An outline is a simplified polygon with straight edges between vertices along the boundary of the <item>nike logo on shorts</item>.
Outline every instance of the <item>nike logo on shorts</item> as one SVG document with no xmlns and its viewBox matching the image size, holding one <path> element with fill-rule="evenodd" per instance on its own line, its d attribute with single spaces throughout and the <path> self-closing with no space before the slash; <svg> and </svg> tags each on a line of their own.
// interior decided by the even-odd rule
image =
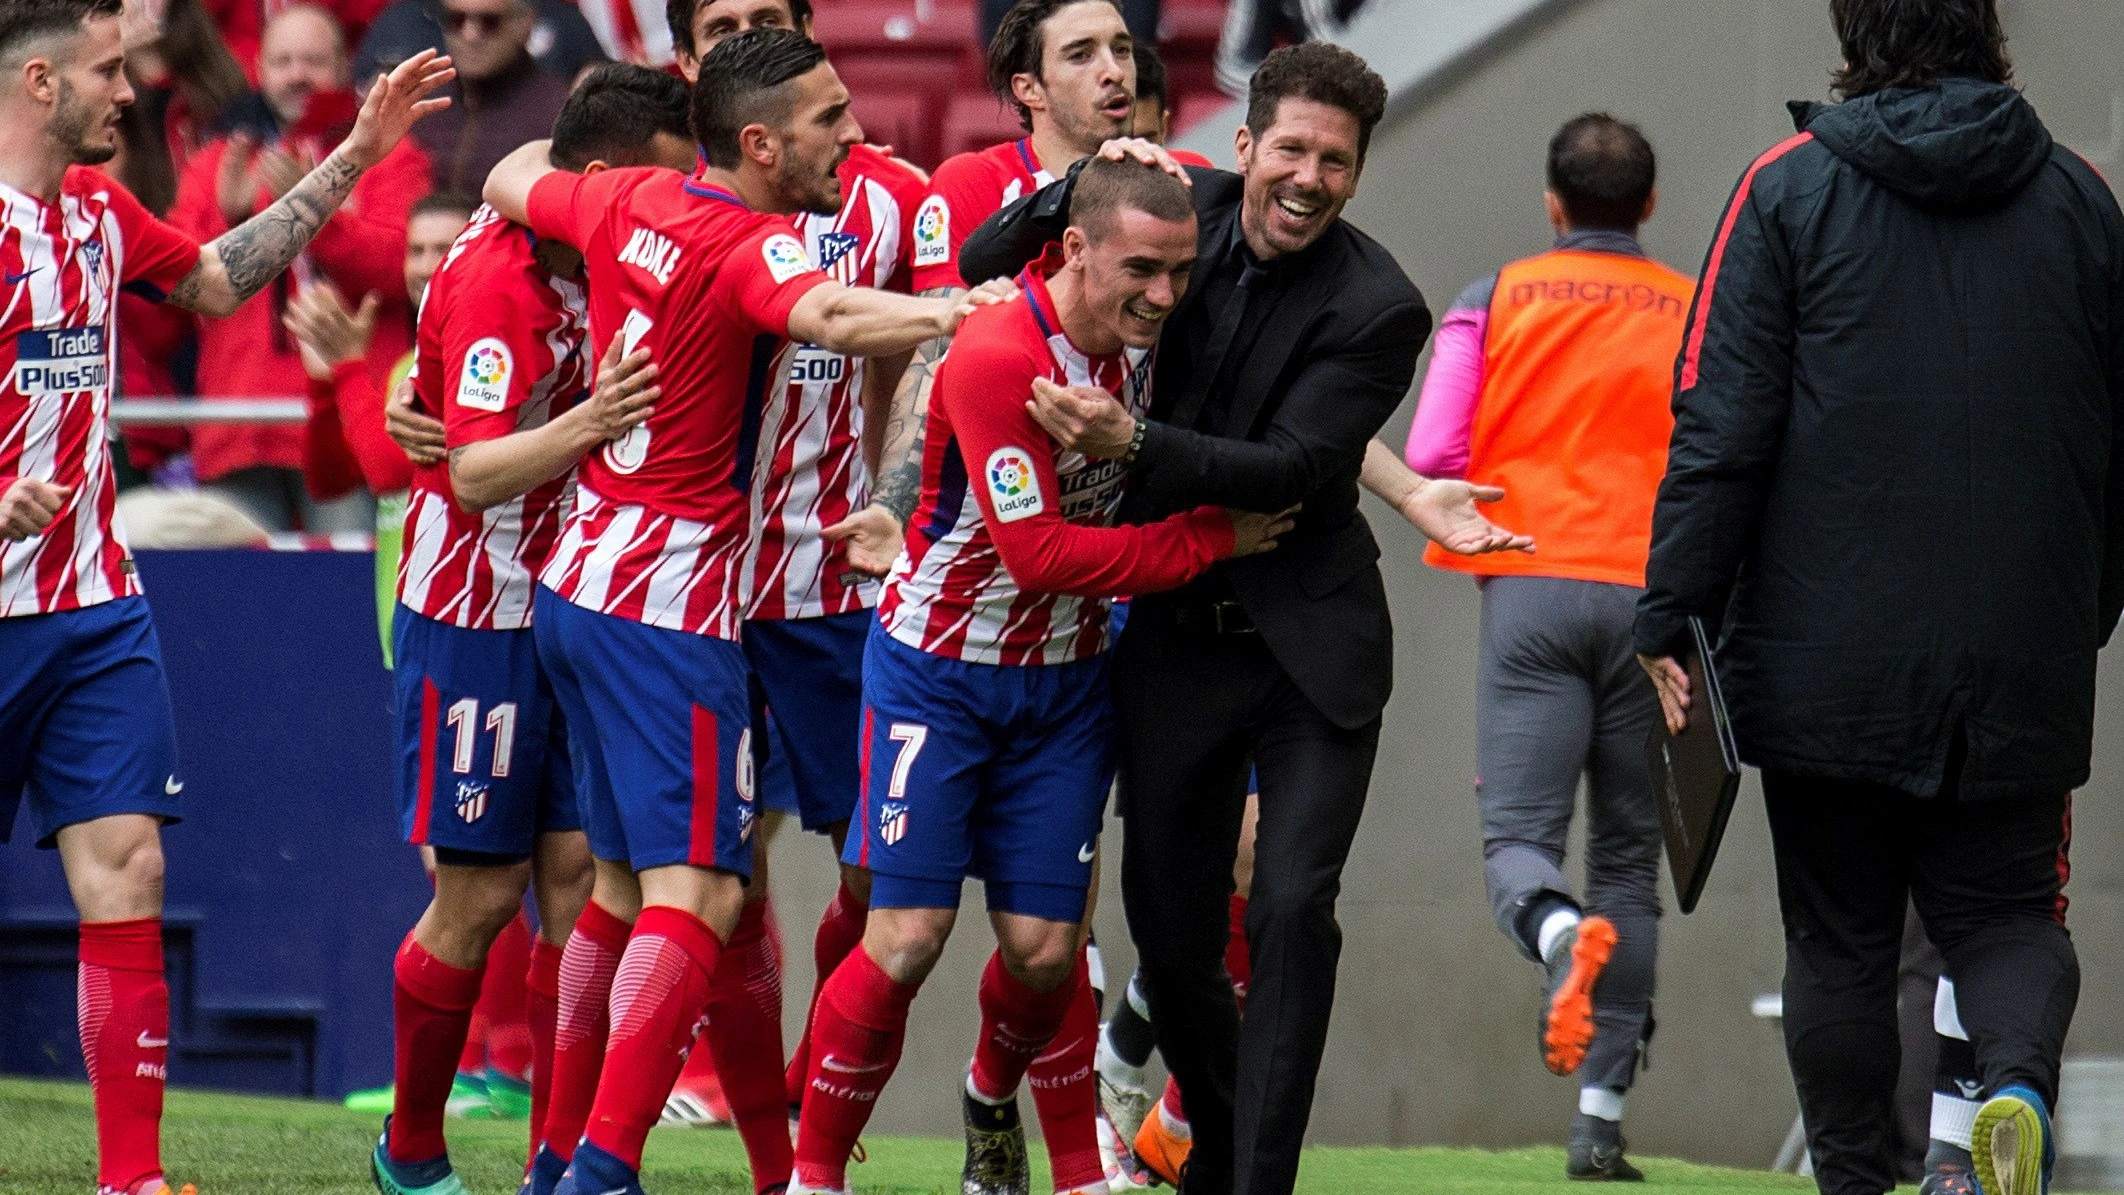
<svg viewBox="0 0 2124 1195">
<path fill-rule="evenodd" d="M 1095 850 L 1092 844 L 1087 843 L 1081 847 L 1076 857 L 1080 863 L 1090 863 L 1093 859 L 1095 854 Z"/>
<path fill-rule="evenodd" d="M 166 778 L 164 786 L 164 794 L 174 796 L 180 794 L 186 785 L 172 774 Z"/>
</svg>

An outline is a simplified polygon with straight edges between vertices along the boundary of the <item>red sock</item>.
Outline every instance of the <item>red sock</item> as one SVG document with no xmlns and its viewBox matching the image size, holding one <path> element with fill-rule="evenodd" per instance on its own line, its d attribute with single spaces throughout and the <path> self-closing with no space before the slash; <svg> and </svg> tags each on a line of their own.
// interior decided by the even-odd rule
<svg viewBox="0 0 2124 1195">
<path fill-rule="evenodd" d="M 905 1036 L 908 1010 L 919 988 L 898 983 L 883 972 L 865 949 L 851 950 L 826 983 L 813 1010 L 814 1065 L 807 1083 L 796 1155 L 795 1179 L 813 1190 L 845 1189 L 847 1161 L 875 1106 L 876 1099 L 899 1061 Z"/>
<path fill-rule="evenodd" d="M 824 911 L 816 931 L 814 941 L 815 985 L 809 1007 L 814 1008 L 828 978 L 862 939 L 869 907 L 853 893 L 844 881 Z M 791 1108 L 800 1106 L 810 1075 L 811 1013 L 807 1013 L 805 1028 L 797 1042 L 785 1073 L 786 1101 Z"/>
<path fill-rule="evenodd" d="M 434 957 L 409 931 L 395 959 L 394 976 L 395 1096 L 387 1149 L 393 1161 L 413 1163 L 436 1158 L 446 1153 L 443 1122 L 455 1066 L 482 984 L 482 971 L 451 966 Z"/>
<path fill-rule="evenodd" d="M 1248 897 L 1235 894 L 1230 898 L 1228 938 L 1225 955 L 1227 969 L 1235 992 L 1239 998 L 1242 1010 L 1251 975 L 1251 954 L 1245 926 Z"/>
<path fill-rule="evenodd" d="M 80 925 L 77 989 L 78 1025 L 85 1064 L 92 1087 L 98 1140 L 99 1184 L 121 1190 L 142 1178 L 160 1173 L 159 1126 L 163 1108 L 169 1031 L 168 992 L 164 979 L 160 917 Z"/>
<path fill-rule="evenodd" d="M 1050 1160 L 1055 1191 L 1068 1192 L 1094 1186 L 1104 1189 L 1105 1175 L 1097 1138 L 1098 1101 L 1093 1076 L 1099 1028 L 1097 1008 L 1085 966 L 1080 962 L 1077 974 L 1065 988 L 1074 991 L 1049 1047 L 1033 1059 L 1027 1075 Z"/>
<path fill-rule="evenodd" d="M 559 977 L 563 948 L 548 941 L 541 934 L 532 943 L 526 983 L 526 1007 L 528 1030 L 533 1043 L 531 1074 L 530 1153 L 534 1157 L 543 1140 L 546 1114 L 552 1083 L 559 996 Z"/>
<path fill-rule="evenodd" d="M 737 1129 L 743 1141 L 758 1193 L 789 1181 L 794 1149 L 789 1136 L 781 1048 L 781 975 L 769 925 L 769 904 L 764 900 L 746 907 L 721 955 L 712 983 L 705 1038 Z"/>
<path fill-rule="evenodd" d="M 648 1130 L 655 1124 L 697 1033 L 723 946 L 711 929 L 690 912 L 666 906 L 645 907 L 634 928 L 613 983 L 610 1011 L 610 1039 L 585 1139 L 637 1171 Z"/>
<path fill-rule="evenodd" d="M 603 1066 L 607 1042 L 609 1001 L 615 974 L 631 933 L 631 926 L 592 901 L 579 917 L 561 957 L 552 1085 L 545 1120 L 545 1147 L 564 1160 L 570 1160 L 588 1119 Z"/>
<path fill-rule="evenodd" d="M 1188 1124 L 1181 1092 L 1176 1080 L 1169 1077 L 1161 1097 L 1161 1106 L 1173 1121 L 1183 1124 Z"/>
<path fill-rule="evenodd" d="M 486 1024 L 484 1065 L 516 1081 L 525 1081 L 531 1068 L 534 1048 L 527 1021 L 528 1013 L 526 982 L 533 938 L 525 915 L 521 911 L 498 935 L 489 952 L 485 978 L 477 1007 Z"/>
<path fill-rule="evenodd" d="M 998 953 L 991 954 L 977 989 L 982 1020 L 971 1066 L 971 1086 L 982 1096 L 998 1103 L 1014 1096 L 1033 1058 L 1047 1049 L 1060 1027 L 1083 977 L 1081 957 L 1076 972 L 1053 992 L 1036 992 L 1009 974 Z"/>
</svg>

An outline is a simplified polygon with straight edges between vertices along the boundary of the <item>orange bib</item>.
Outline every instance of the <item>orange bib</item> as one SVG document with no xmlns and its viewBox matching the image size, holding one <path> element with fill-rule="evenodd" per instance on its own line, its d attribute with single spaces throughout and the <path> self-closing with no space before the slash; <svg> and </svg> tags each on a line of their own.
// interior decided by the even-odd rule
<svg viewBox="0 0 2124 1195">
<path fill-rule="evenodd" d="M 1536 537 L 1538 552 L 1459 556 L 1430 545 L 1425 560 L 1436 567 L 1483 575 L 1541 575 L 1643 587 L 1652 512 L 1672 428 L 1671 401 L 1674 368 L 1693 291 L 1692 281 L 1654 261 L 1619 254 L 1558 250 L 1515 263 L 1501 271 L 1491 303 L 1485 348 L 1485 376 L 1470 434 L 1468 481 L 1504 487 L 1507 498 L 1484 508 L 1493 523 Z"/>
</svg>

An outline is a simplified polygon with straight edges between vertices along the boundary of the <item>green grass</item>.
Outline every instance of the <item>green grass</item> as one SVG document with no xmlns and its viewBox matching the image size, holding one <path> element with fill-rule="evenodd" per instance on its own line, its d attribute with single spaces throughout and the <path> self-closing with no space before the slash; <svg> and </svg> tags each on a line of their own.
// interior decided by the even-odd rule
<svg viewBox="0 0 2124 1195">
<path fill-rule="evenodd" d="M 377 1121 L 328 1104 L 173 1090 L 168 1099 L 163 1148 L 172 1181 L 197 1183 L 201 1195 L 359 1195 L 371 1191 L 366 1158 L 378 1131 Z M 1491 1152 L 1450 1149 L 1318 1148 L 1307 1151 L 1299 1186 L 1300 1195 L 1558 1195 L 1568 1189 L 1562 1177 L 1563 1153 L 1555 1148 Z M 0 1195 L 73 1195 L 93 1188 L 94 1136 L 87 1087 L 79 1084 L 0 1080 Z M 750 1195 L 750 1182 L 737 1136 L 726 1130 L 657 1130 L 650 1138 L 644 1174 L 646 1188 L 657 1195 Z M 869 1160 L 850 1172 L 857 1191 L 870 1195 L 956 1195 L 961 1146 L 955 1140 L 889 1137 L 866 1139 Z M 524 1128 L 517 1122 L 452 1121 L 449 1129 L 453 1159 L 473 1195 L 509 1195 L 517 1189 Z M 1660 1195 L 1813 1190 L 1810 1180 L 1658 1159 L 1639 1160 Z M 1034 1159 L 1034 1175 L 1044 1174 L 1044 1156 Z"/>
</svg>

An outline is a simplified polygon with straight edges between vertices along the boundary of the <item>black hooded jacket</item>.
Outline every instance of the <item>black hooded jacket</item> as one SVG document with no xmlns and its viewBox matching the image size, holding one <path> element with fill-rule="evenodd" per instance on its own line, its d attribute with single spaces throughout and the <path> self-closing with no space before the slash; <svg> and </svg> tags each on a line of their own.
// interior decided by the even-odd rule
<svg viewBox="0 0 2124 1195">
<path fill-rule="evenodd" d="M 2124 215 L 2098 173 L 2054 140 L 2016 90 L 1964 78 L 1932 89 L 1887 91 L 1836 105 L 1792 104 L 1800 134 L 1761 157 L 1741 180 L 1715 234 L 1677 368 L 1676 426 L 1654 516 L 1652 553 L 1635 635 L 1641 653 L 1675 655 L 1689 614 L 1721 626 L 1719 666 L 1743 759 L 1756 766 L 1804 775 L 1879 782 L 1924 797 L 1948 791 L 1967 799 L 2062 793 L 2089 777 L 2097 654 L 2124 608 Z"/>
</svg>

